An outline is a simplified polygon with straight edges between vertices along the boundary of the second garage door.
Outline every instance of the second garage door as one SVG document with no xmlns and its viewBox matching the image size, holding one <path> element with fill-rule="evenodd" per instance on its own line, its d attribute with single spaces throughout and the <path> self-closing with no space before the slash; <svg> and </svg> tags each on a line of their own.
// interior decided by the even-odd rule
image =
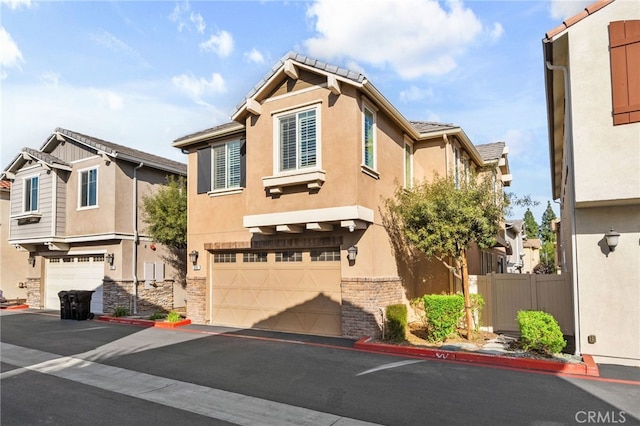
<svg viewBox="0 0 640 426">
<path fill-rule="evenodd" d="M 103 255 L 69 256 L 47 259 L 46 274 L 46 290 L 45 307 L 49 309 L 60 309 L 60 300 L 58 294 L 59 291 L 79 290 L 90 290 L 95 292 L 92 295 L 90 311 L 93 313 L 102 313 L 103 309 L 103 297 L 104 259 Z"/>
<path fill-rule="evenodd" d="M 309 334 L 337 336 L 341 335 L 341 281 L 340 250 L 337 248 L 316 250 L 232 253 L 213 253 L 211 267 L 211 324 L 244 328 L 255 328 Z"/>
</svg>

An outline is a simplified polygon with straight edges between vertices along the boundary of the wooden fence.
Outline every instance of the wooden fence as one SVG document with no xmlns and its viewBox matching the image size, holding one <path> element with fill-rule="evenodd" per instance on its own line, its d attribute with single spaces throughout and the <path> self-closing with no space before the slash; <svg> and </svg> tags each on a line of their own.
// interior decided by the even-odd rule
<svg viewBox="0 0 640 426">
<path fill-rule="evenodd" d="M 569 274 L 557 275 L 519 274 L 490 274 L 488 275 L 470 277 L 470 293 L 480 293 L 486 303 L 481 313 L 481 325 L 495 332 L 519 332 L 516 318 L 518 310 L 540 310 L 550 313 L 558 322 L 564 335 L 574 335 L 573 300 L 571 282 Z"/>
</svg>

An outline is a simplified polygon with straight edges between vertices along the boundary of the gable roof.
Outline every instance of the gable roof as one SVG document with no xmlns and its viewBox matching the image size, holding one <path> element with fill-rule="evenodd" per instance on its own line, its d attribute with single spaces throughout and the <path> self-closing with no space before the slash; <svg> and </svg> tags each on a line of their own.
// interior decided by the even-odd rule
<svg viewBox="0 0 640 426">
<path fill-rule="evenodd" d="M 561 33 L 568 28 L 592 14 L 596 12 L 616 0 L 600 0 L 588 6 L 579 13 L 565 20 L 562 24 L 555 28 L 549 31 L 545 34 L 547 40 L 552 38 Z"/>
<path fill-rule="evenodd" d="M 0 177 L 8 179 L 28 160 L 32 160 L 52 168 L 70 170 L 72 165 L 50 154 L 56 146 L 67 138 L 90 148 L 111 161 L 121 160 L 136 164 L 143 163 L 145 166 L 185 176 L 187 172 L 186 164 L 100 139 L 62 128 L 56 128 L 39 150 L 25 147 L 3 171 Z"/>
<path fill-rule="evenodd" d="M 194 142 L 202 142 L 214 138 L 241 132 L 245 130 L 245 126 L 236 122 L 228 122 L 207 129 L 189 134 L 174 140 L 172 146 L 180 148 L 189 145 Z"/>
</svg>

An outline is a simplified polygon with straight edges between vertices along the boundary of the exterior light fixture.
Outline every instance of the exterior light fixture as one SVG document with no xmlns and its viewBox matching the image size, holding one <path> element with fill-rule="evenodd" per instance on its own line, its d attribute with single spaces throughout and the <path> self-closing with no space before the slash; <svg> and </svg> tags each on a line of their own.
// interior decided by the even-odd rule
<svg viewBox="0 0 640 426">
<path fill-rule="evenodd" d="M 357 253 L 358 253 L 358 249 L 357 246 L 353 245 L 347 249 L 348 256 L 347 256 L 349 261 L 351 262 L 355 262 Z"/>
<path fill-rule="evenodd" d="M 105 260 L 108 265 L 113 266 L 114 262 L 114 254 L 112 253 L 105 255 Z"/>
<path fill-rule="evenodd" d="M 35 262 L 36 260 L 34 256 L 29 256 L 28 258 L 28 262 L 31 267 L 34 267 L 35 266 Z"/>
<path fill-rule="evenodd" d="M 611 230 L 605 234 L 606 243 L 609 248 L 610 251 L 613 252 L 618 244 L 620 235 L 620 233 L 616 232 L 612 227 Z"/>
<path fill-rule="evenodd" d="M 189 253 L 189 258 L 190 262 L 194 265 L 196 265 L 199 256 L 199 252 L 196 250 L 194 250 Z"/>
</svg>

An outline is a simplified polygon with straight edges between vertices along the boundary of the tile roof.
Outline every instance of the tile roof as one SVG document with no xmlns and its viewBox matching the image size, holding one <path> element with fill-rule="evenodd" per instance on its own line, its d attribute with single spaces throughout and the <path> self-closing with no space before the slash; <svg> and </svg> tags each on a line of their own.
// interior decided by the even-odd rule
<svg viewBox="0 0 640 426">
<path fill-rule="evenodd" d="M 549 39 L 557 35 L 562 32 L 566 29 L 599 10 L 616 0 L 600 0 L 587 7 L 579 13 L 567 19 L 559 26 L 553 29 L 546 33 L 546 39 Z"/>
<path fill-rule="evenodd" d="M 186 164 L 145 152 L 135 149 L 100 139 L 62 128 L 56 128 L 55 132 L 65 135 L 94 148 L 105 152 L 112 155 L 122 154 L 130 157 L 134 160 L 144 162 L 152 162 L 158 165 L 181 171 L 186 175 L 187 169 Z"/>
<path fill-rule="evenodd" d="M 246 96 L 236 107 L 234 111 L 231 115 L 234 116 L 242 107 L 245 103 L 245 99 L 251 98 L 279 71 L 286 61 L 290 59 L 303 64 L 353 81 L 361 84 L 365 79 L 364 75 L 360 73 L 344 68 L 333 65 L 290 51 L 279 60 L 256 84 L 249 92 Z"/>
<path fill-rule="evenodd" d="M 182 141 L 211 133 L 215 133 L 219 132 L 239 126 L 237 122 L 232 121 L 206 129 L 186 135 L 174 140 L 174 143 L 178 143 Z"/>
<path fill-rule="evenodd" d="M 499 160 L 502 156 L 506 143 L 504 142 L 494 142 L 489 144 L 475 145 L 475 146 L 484 161 L 492 161 Z"/>
<path fill-rule="evenodd" d="M 10 189 L 11 187 L 11 182 L 8 180 L 3 179 L 1 180 L 0 181 L 0 189 Z"/>
<path fill-rule="evenodd" d="M 453 124 L 447 123 L 443 123 L 424 121 L 410 121 L 410 123 L 418 132 L 423 133 L 428 133 L 441 131 L 446 130 L 456 129 L 460 127 Z"/>
</svg>

